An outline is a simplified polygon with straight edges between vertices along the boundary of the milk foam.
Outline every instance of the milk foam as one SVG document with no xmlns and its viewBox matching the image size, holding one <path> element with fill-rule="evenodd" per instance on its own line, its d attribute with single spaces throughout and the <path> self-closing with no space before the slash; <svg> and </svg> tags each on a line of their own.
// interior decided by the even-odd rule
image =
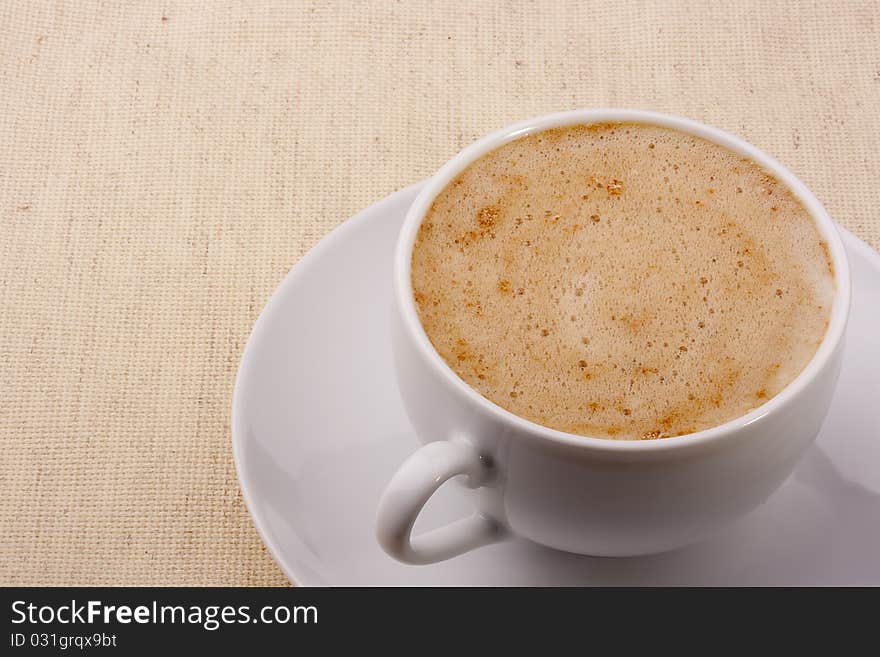
<svg viewBox="0 0 880 657">
<path fill-rule="evenodd" d="M 639 124 L 601 124 L 557 129 L 520 138 L 477 160 L 440 193 L 421 224 L 412 255 L 412 284 L 420 318 L 433 346 L 462 379 L 497 405 L 539 424 L 576 434 L 617 439 L 647 439 L 687 434 L 731 420 L 769 400 L 797 376 L 814 354 L 827 328 L 834 291 L 833 267 L 811 217 L 793 194 L 759 165 L 713 143 L 671 129 Z"/>
</svg>

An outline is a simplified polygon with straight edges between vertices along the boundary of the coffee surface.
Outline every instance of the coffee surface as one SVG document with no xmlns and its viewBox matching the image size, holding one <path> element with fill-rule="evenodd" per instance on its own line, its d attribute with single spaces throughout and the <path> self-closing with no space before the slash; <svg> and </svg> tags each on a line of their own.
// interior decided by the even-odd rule
<svg viewBox="0 0 880 657">
<path fill-rule="evenodd" d="M 439 194 L 421 224 L 412 255 L 412 287 L 420 319 L 433 346 L 456 373 L 486 398 L 515 414 L 551 428 L 582 435 L 618 439 L 651 439 L 686 434 L 725 423 L 768 401 L 797 376 L 813 356 L 827 329 L 834 289 L 834 274 L 828 251 L 807 211 L 790 191 L 756 163 L 718 145 L 675 130 L 643 124 L 596 124 L 555 129 L 517 139 L 475 161 Z"/>
</svg>

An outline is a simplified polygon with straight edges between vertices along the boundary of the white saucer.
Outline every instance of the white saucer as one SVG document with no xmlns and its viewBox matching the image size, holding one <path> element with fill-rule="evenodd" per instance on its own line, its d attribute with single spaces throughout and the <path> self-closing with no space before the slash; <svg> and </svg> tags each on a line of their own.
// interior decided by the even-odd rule
<svg viewBox="0 0 880 657">
<path fill-rule="evenodd" d="M 688 548 L 652 557 L 612 559 L 584 557 L 553 551 L 522 540 L 491 546 L 439 564 L 413 567 L 395 562 L 380 549 L 374 537 L 374 517 L 379 494 L 399 464 L 418 446 L 402 407 L 392 369 L 388 334 L 391 298 L 391 260 L 398 229 L 420 184 L 396 193 L 352 218 L 322 241 L 295 266 L 272 297 L 256 323 L 242 358 L 233 400 L 233 451 L 240 483 L 255 525 L 280 567 L 295 584 L 316 585 L 880 585 L 880 293 L 880 254 L 842 229 L 853 273 L 853 306 L 840 384 L 823 430 L 790 479 L 762 507 L 712 539 Z M 468 491 L 446 485 L 419 520 L 417 531 L 463 516 L 469 510 Z"/>
</svg>

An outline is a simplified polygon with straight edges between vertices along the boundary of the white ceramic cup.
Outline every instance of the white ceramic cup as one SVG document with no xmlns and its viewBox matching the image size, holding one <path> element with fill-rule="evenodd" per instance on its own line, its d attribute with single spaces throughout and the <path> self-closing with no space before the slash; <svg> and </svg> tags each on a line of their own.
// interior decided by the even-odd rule
<svg viewBox="0 0 880 657">
<path fill-rule="evenodd" d="M 735 136 L 689 119 L 643 111 L 604 109 L 563 112 L 533 119 L 502 129 L 470 145 L 446 163 L 424 187 L 408 211 L 395 252 L 392 351 L 405 408 L 423 446 L 404 463 L 390 481 L 379 503 L 376 536 L 387 553 L 404 563 L 421 564 L 436 562 L 515 535 L 561 550 L 599 556 L 631 556 L 665 551 L 696 542 L 761 504 L 790 474 L 799 458 L 816 436 L 828 409 L 841 365 L 844 332 L 850 304 L 850 274 L 843 245 L 833 222 L 814 195 L 783 165 Z M 749 413 L 716 427 L 683 436 L 643 441 L 623 441 L 579 436 L 548 428 L 515 415 L 489 401 L 460 379 L 433 348 L 418 318 L 411 286 L 411 253 L 419 225 L 435 197 L 470 163 L 514 138 L 553 127 L 601 122 L 637 122 L 669 127 L 710 140 L 755 161 L 788 186 L 810 212 L 833 260 L 836 290 L 827 333 L 807 367 L 777 395 Z M 411 530 L 422 507 L 444 482 L 457 476 L 474 491 L 474 515 L 414 537 Z"/>
</svg>

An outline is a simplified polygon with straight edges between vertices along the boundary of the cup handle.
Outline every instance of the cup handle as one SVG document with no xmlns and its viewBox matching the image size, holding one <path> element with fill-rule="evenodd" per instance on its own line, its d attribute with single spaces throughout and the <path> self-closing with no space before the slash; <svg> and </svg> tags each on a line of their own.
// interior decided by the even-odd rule
<svg viewBox="0 0 880 657">
<path fill-rule="evenodd" d="M 456 475 L 465 475 L 465 485 L 471 488 L 478 488 L 487 484 L 492 479 L 492 470 L 472 445 L 463 441 L 436 441 L 423 446 L 404 462 L 388 484 L 380 500 L 377 515 L 377 538 L 383 549 L 391 556 L 404 563 L 422 565 L 442 561 L 482 546 L 504 540 L 505 531 L 497 521 L 479 512 L 445 526 L 413 537 L 412 530 L 419 513 L 433 494 L 445 482 Z"/>
</svg>

